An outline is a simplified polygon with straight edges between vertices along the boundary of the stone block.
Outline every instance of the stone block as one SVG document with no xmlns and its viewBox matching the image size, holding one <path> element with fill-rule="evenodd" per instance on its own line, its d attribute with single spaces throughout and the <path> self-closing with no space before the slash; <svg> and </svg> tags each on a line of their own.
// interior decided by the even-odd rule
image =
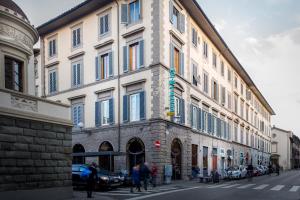
<svg viewBox="0 0 300 200">
<path fill-rule="evenodd" d="M 49 153 L 41 153 L 41 159 L 47 160 L 45 159 L 51 159 L 51 154 Z"/>
<path fill-rule="evenodd" d="M 56 132 L 65 133 L 67 131 L 66 127 L 65 127 L 58 125 L 53 125 L 53 126 L 52 130 Z"/>
<path fill-rule="evenodd" d="M 30 174 L 32 175 L 27 175 L 26 180 L 28 182 L 41 181 L 42 179 L 42 175 L 40 174 Z"/>
<path fill-rule="evenodd" d="M 27 159 L 31 158 L 31 153 L 27 151 L 6 151 L 5 153 L 5 157 L 8 158 L 27 158 Z"/>
<path fill-rule="evenodd" d="M 30 128 L 37 130 L 42 130 L 43 128 L 43 123 L 42 122 L 32 121 L 31 124 Z"/>
<path fill-rule="evenodd" d="M 67 133 L 65 134 L 64 135 L 64 139 L 68 140 L 72 140 L 72 135 L 73 134 Z"/>
<path fill-rule="evenodd" d="M 22 143 L 32 144 L 33 142 L 33 137 L 29 136 L 19 136 L 18 134 L 17 138 L 17 142 Z"/>
<path fill-rule="evenodd" d="M 45 152 L 45 146 L 43 145 L 30 144 L 29 146 L 29 150 L 32 152 Z"/>
<path fill-rule="evenodd" d="M 37 131 L 33 129 L 29 129 L 25 128 L 23 130 L 23 135 L 26 136 L 31 136 L 35 137 L 37 132 Z"/>
<path fill-rule="evenodd" d="M 26 180 L 26 175 L 15 175 L 14 177 L 14 181 L 19 183 L 20 182 L 25 182 Z"/>
<path fill-rule="evenodd" d="M 52 125 L 47 123 L 46 123 L 44 124 L 43 125 L 43 130 L 51 130 L 52 129 Z"/>
<path fill-rule="evenodd" d="M 41 153 L 39 152 L 33 152 L 32 151 L 31 156 L 33 160 L 40 159 L 41 157 Z"/>
<path fill-rule="evenodd" d="M 53 160 L 45 160 L 45 166 L 49 166 L 52 167 L 57 166 L 57 161 Z"/>
<path fill-rule="evenodd" d="M 17 163 L 15 159 L 0 159 L 1 166 L 16 166 Z"/>
<path fill-rule="evenodd" d="M 47 145 L 45 151 L 48 152 L 52 153 L 56 152 L 56 146 L 51 145 Z"/>
<path fill-rule="evenodd" d="M 13 146 L 14 146 L 14 150 L 19 151 L 28 151 L 28 144 L 14 143 Z"/>
<path fill-rule="evenodd" d="M 23 168 L 21 167 L 9 167 L 7 168 L 6 169 L 6 173 L 13 174 L 13 175 L 16 174 L 23 174 Z"/>
<path fill-rule="evenodd" d="M 38 173 L 47 174 L 55 173 L 54 172 L 54 168 L 52 167 L 42 167 L 38 168 Z"/>
<path fill-rule="evenodd" d="M 68 141 L 64 140 L 63 142 L 63 146 L 66 147 L 72 147 L 72 141 L 66 140 Z"/>
<path fill-rule="evenodd" d="M 13 145 L 12 144 L 12 143 L 7 142 L 3 142 L 1 141 L 0 145 L 0 149 L 5 151 L 9 151 L 13 150 L 11 151 L 15 150 L 15 146 Z"/>
<path fill-rule="evenodd" d="M 42 131 L 37 131 L 37 136 L 41 138 L 56 138 L 56 133 L 51 131 L 50 131 L 40 130 Z"/>
<path fill-rule="evenodd" d="M 15 135 L 22 135 L 23 133 L 23 128 L 16 127 L 10 126 L 0 126 L 0 134 Z"/>
<path fill-rule="evenodd" d="M 54 167 L 54 172 L 57 173 L 62 173 L 63 171 L 63 167 Z"/>
<path fill-rule="evenodd" d="M 61 141 L 63 140 L 52 139 L 48 139 L 48 144 L 52 145 L 61 146 L 63 142 Z"/>
<path fill-rule="evenodd" d="M 68 162 L 64 160 L 60 161 L 58 161 L 58 166 L 68 166 Z"/>
<path fill-rule="evenodd" d="M 48 181 L 57 180 L 57 174 L 44 174 L 43 173 L 42 178 L 44 181 Z"/>
<path fill-rule="evenodd" d="M 26 128 L 30 128 L 30 121 L 29 120 L 21 119 L 16 119 L 15 124 L 17 127 Z"/>
<path fill-rule="evenodd" d="M 0 141 L 3 142 L 16 142 L 17 138 L 16 140 L 17 137 L 14 135 L 2 134 L 0 134 Z"/>
<path fill-rule="evenodd" d="M 38 137 L 34 138 L 34 143 L 39 144 L 43 144 L 41 145 L 45 144 L 48 144 L 48 139 L 46 138 L 36 138 Z"/>
<path fill-rule="evenodd" d="M 34 164 L 36 167 L 40 167 L 45 166 L 45 161 L 43 160 L 34 160 Z"/>
<path fill-rule="evenodd" d="M 58 146 L 55 147 L 55 152 L 60 153 L 64 153 L 64 147 Z"/>
<path fill-rule="evenodd" d="M 64 186 L 71 186 L 72 185 L 72 181 L 70 180 L 64 180 L 63 183 Z"/>
<path fill-rule="evenodd" d="M 66 174 L 58 174 L 57 177 L 59 180 L 67 180 L 68 179 L 68 175 Z"/>
<path fill-rule="evenodd" d="M 36 173 L 36 168 L 32 167 L 24 167 L 23 169 L 23 173 L 26 174 L 32 174 Z"/>
<path fill-rule="evenodd" d="M 60 153 L 52 153 L 51 156 L 52 159 L 57 160 L 61 160 L 65 159 L 65 155 Z"/>
<path fill-rule="evenodd" d="M 29 159 L 18 159 L 17 162 L 17 166 L 23 167 L 28 166 L 33 166 L 33 160 Z"/>
<path fill-rule="evenodd" d="M 56 133 L 56 138 L 59 139 L 64 139 L 64 133 Z"/>
<path fill-rule="evenodd" d="M 10 118 L 6 116 L 0 116 L 0 125 L 9 126 L 14 126 L 15 124 L 15 120 L 12 118 Z"/>
</svg>

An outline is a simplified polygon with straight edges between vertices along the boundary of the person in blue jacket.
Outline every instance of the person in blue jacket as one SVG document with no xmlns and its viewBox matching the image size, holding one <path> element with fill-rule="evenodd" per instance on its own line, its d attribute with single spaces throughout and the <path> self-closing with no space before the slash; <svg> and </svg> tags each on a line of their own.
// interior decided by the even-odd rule
<svg viewBox="0 0 300 200">
<path fill-rule="evenodd" d="M 140 179 L 140 167 L 141 166 L 137 165 L 133 167 L 132 174 L 132 180 L 131 193 L 133 193 L 133 187 L 135 186 L 139 193 L 140 191 L 141 193 L 140 186 L 141 188 Z"/>
</svg>

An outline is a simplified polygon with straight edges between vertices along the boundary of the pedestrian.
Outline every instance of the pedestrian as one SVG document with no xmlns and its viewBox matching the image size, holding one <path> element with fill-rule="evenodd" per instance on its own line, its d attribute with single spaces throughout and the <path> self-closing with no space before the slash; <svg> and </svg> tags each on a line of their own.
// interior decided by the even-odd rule
<svg viewBox="0 0 300 200">
<path fill-rule="evenodd" d="M 279 177 L 280 174 L 280 168 L 279 164 L 276 164 L 276 172 Z"/>
<path fill-rule="evenodd" d="M 268 171 L 269 175 L 271 175 L 273 170 L 272 167 L 271 162 L 268 166 Z"/>
<path fill-rule="evenodd" d="M 253 173 L 253 165 L 251 164 L 249 164 L 247 168 L 248 181 L 252 181 Z"/>
<path fill-rule="evenodd" d="M 146 192 L 147 190 L 148 183 L 150 176 L 150 170 L 147 162 L 145 162 L 141 167 L 140 171 L 141 179 L 142 181 L 143 179 L 144 188 Z"/>
<path fill-rule="evenodd" d="M 137 192 L 141 192 L 140 187 L 140 167 L 139 165 L 135 165 L 133 168 L 132 173 L 132 183 L 130 192 L 133 193 L 133 187 L 137 187 L 135 188 L 139 191 Z"/>
<path fill-rule="evenodd" d="M 151 172 L 152 182 L 152 186 L 155 187 L 156 187 L 156 179 L 158 171 L 158 169 L 155 163 L 152 163 Z"/>
<path fill-rule="evenodd" d="M 87 179 L 87 198 L 92 198 L 92 191 L 94 190 L 96 181 L 98 179 L 96 166 L 97 166 L 95 162 L 93 162 L 89 167 L 90 173 Z"/>
</svg>

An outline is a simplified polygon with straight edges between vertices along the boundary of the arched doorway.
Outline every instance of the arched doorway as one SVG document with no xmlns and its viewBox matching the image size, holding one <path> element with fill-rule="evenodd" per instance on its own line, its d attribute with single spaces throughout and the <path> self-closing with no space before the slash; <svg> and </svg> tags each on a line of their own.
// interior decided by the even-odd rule
<svg viewBox="0 0 300 200">
<path fill-rule="evenodd" d="M 182 154 L 182 150 L 181 145 L 182 147 L 180 140 L 176 138 L 176 139 L 173 140 L 171 146 L 171 154 L 172 172 L 172 178 L 173 180 L 177 180 L 181 179 L 181 168 Z"/>
<path fill-rule="evenodd" d="M 73 153 L 84 153 L 85 151 L 84 147 L 80 144 L 75 144 L 73 147 Z M 85 164 L 85 157 L 73 157 L 72 163 L 75 164 Z"/>
<path fill-rule="evenodd" d="M 106 155 L 102 155 L 104 156 L 99 156 L 99 167 L 106 170 L 110 171 L 114 171 L 114 156 Z M 113 146 L 108 141 L 104 141 L 99 147 L 99 152 L 103 152 L 108 151 L 113 152 Z"/>
<path fill-rule="evenodd" d="M 138 138 L 132 138 L 132 139 L 128 141 L 127 146 L 127 159 L 130 173 L 134 165 L 145 163 L 145 148 L 144 144 L 142 140 Z"/>
</svg>

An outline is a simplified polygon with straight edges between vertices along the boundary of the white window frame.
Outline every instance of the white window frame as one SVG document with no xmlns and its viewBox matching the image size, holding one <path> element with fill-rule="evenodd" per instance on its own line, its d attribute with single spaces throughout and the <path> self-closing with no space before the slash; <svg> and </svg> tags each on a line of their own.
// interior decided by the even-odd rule
<svg viewBox="0 0 300 200">
<path fill-rule="evenodd" d="M 109 100 L 110 99 L 101 101 L 100 106 L 101 106 L 101 110 L 100 108 L 101 112 L 100 114 L 101 120 L 100 118 L 101 124 L 102 125 L 109 125 L 109 108 L 110 110 L 109 105 Z"/>
<path fill-rule="evenodd" d="M 130 122 L 139 121 L 140 121 L 140 93 L 133 93 L 135 94 L 130 94 L 129 97 L 129 116 Z"/>
</svg>

